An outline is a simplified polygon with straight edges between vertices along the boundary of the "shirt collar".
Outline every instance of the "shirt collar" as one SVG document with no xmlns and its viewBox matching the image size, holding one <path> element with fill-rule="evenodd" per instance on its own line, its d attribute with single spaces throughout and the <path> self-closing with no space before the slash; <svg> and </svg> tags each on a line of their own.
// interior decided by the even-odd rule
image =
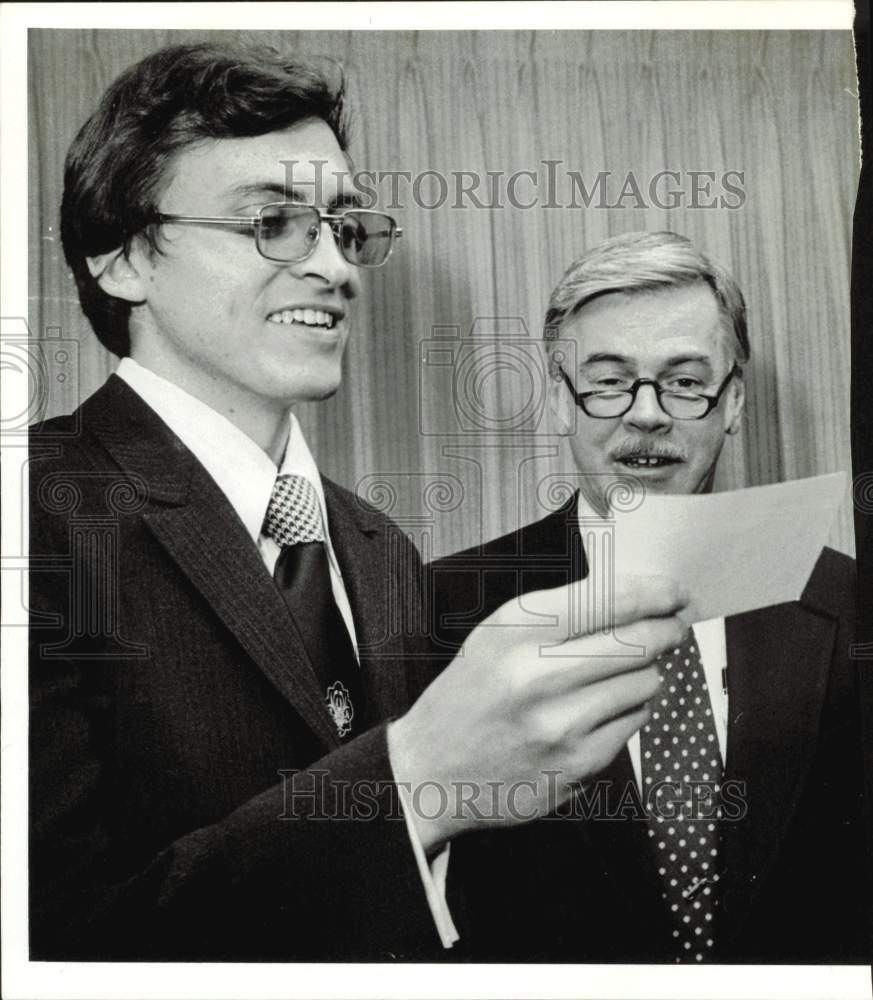
<svg viewBox="0 0 873 1000">
<path fill-rule="evenodd" d="M 605 525 L 614 523 L 614 515 L 605 517 L 596 511 L 589 502 L 581 489 L 578 489 L 576 495 L 576 503 L 577 517 L 581 527 L 587 524 L 595 523 L 599 522 Z"/>
<path fill-rule="evenodd" d="M 201 463 L 225 495 L 254 541 L 258 541 L 275 480 L 279 473 L 305 476 L 315 487 L 325 527 L 328 523 L 323 487 L 317 467 L 296 417 L 289 413 L 289 435 L 284 457 L 279 469 L 262 449 L 241 430 L 219 413 L 178 386 L 127 357 L 121 360 L 116 372 L 159 416 Z"/>
</svg>

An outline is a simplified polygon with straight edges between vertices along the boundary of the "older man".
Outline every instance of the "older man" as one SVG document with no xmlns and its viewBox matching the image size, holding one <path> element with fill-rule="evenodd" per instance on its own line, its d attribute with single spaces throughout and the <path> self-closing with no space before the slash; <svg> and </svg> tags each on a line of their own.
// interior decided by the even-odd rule
<svg viewBox="0 0 873 1000">
<path fill-rule="evenodd" d="M 854 564 L 847 556 L 825 549 L 799 602 L 697 624 L 657 662 L 664 678 L 650 719 L 603 772 L 582 786 L 571 808 L 528 827 L 476 836 L 457 846 L 452 871 L 470 890 L 468 938 L 477 956 L 494 960 L 651 961 L 869 961 L 869 854 L 864 832 L 862 756 L 855 672 L 849 657 L 853 634 Z M 671 233 L 634 233 L 609 240 L 587 252 L 569 268 L 553 293 L 544 323 L 554 377 L 549 401 L 556 430 L 566 436 L 579 491 L 565 507 L 533 525 L 431 565 L 438 636 L 444 649 L 461 645 L 468 631 L 497 605 L 528 590 L 557 585 L 588 573 L 581 526 L 598 523 L 611 485 L 632 474 L 651 494 L 710 492 L 721 447 L 740 426 L 744 402 L 743 368 L 750 356 L 744 299 L 733 277 L 684 238 Z M 557 338 L 576 342 L 573 367 L 555 346 Z"/>
</svg>

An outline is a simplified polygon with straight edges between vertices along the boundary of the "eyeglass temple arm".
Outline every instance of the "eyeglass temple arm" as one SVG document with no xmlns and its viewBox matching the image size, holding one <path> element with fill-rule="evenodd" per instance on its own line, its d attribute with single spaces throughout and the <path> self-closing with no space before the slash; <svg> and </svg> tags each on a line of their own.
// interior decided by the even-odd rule
<svg viewBox="0 0 873 1000">
<path fill-rule="evenodd" d="M 210 225 L 249 225 L 254 226 L 260 223 L 259 216 L 247 217 L 232 216 L 222 217 L 212 216 L 208 217 L 188 216 L 172 214 L 159 213 L 157 217 L 160 222 L 187 223 Z"/>
<path fill-rule="evenodd" d="M 557 365 L 558 369 L 566 386 L 574 398 L 577 406 L 581 405 L 582 399 L 593 393 L 582 393 L 577 391 L 566 372 L 561 365 Z"/>
<path fill-rule="evenodd" d="M 742 368 L 740 364 L 735 361 L 731 369 L 723 381 L 717 392 L 713 398 L 718 401 L 727 388 L 733 377 L 742 375 Z"/>
<path fill-rule="evenodd" d="M 348 214 L 356 212 L 360 213 L 385 215 L 382 213 L 376 213 L 369 210 L 357 209 L 351 209 L 347 213 L 320 213 L 320 221 L 329 223 L 332 228 L 341 223 Z M 399 237 L 403 235 L 403 229 L 395 225 L 394 229 L 389 233 L 384 231 L 377 233 L 373 233 L 368 235 L 391 235 L 395 237 Z M 384 217 L 392 218 L 389 215 Z"/>
<path fill-rule="evenodd" d="M 259 216 L 247 217 L 236 216 L 216 217 L 204 217 L 159 213 L 157 217 L 159 221 L 186 224 L 227 225 L 227 224 L 257 226 L 261 221 Z M 325 213 L 319 218 L 332 224 L 339 222 L 344 218 L 344 214 L 329 214 Z M 402 227 L 394 227 L 393 237 L 400 237 L 404 234 Z M 387 235 L 383 233 L 373 235 Z"/>
</svg>

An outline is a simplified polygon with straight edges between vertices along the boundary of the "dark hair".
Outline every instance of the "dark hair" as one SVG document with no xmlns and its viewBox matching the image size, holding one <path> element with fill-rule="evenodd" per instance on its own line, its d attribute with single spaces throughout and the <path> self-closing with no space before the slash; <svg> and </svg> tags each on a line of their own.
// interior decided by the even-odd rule
<svg viewBox="0 0 873 1000">
<path fill-rule="evenodd" d="M 549 343 L 558 338 L 560 325 L 573 316 L 588 302 L 603 295 L 617 292 L 629 294 L 656 291 L 663 288 L 678 287 L 704 282 L 711 288 L 726 323 L 733 332 L 736 361 L 741 364 L 749 360 L 750 354 L 745 301 L 738 284 L 725 267 L 696 248 L 688 238 L 669 231 L 626 233 L 609 239 L 588 250 L 569 267 L 552 293 L 544 322 L 544 339 Z"/>
<path fill-rule="evenodd" d="M 129 302 L 105 294 L 89 271 L 86 258 L 122 247 L 127 253 L 133 236 L 144 231 L 154 249 L 154 234 L 148 227 L 155 221 L 158 199 L 169 178 L 168 167 L 177 151 L 205 139 L 252 137 L 278 131 L 309 118 L 321 118 L 332 128 L 343 151 L 347 148 L 348 127 L 343 105 L 344 87 L 341 70 L 333 84 L 321 71 L 291 60 L 270 46 L 229 47 L 215 44 L 191 44 L 166 47 L 140 61 L 115 80 L 74 140 L 66 157 L 61 215 L 61 237 L 65 256 L 76 280 L 81 306 L 102 344 L 120 357 L 130 353 Z"/>
</svg>

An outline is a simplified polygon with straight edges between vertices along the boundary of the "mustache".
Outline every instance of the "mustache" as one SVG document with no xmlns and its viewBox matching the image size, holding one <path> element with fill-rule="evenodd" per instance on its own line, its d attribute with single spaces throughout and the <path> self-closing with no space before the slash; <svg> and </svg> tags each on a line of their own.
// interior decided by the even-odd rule
<svg viewBox="0 0 873 1000">
<path fill-rule="evenodd" d="M 661 441 L 648 443 L 644 441 L 629 441 L 618 445 L 611 454 L 612 459 L 618 461 L 645 456 L 677 461 L 685 461 L 686 456 L 681 449 Z"/>
</svg>

